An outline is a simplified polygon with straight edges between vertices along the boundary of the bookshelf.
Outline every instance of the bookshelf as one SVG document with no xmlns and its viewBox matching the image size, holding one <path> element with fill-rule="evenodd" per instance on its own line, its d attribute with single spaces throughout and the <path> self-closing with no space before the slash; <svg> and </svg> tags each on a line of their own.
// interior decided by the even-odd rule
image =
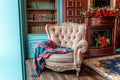
<svg viewBox="0 0 120 80">
<path fill-rule="evenodd" d="M 58 10 L 57 5 L 57 0 L 26 0 L 26 12 L 27 26 L 27 33 L 30 34 L 43 34 L 47 33 L 45 31 L 45 25 L 51 23 L 56 23 L 58 22 L 57 15 L 58 12 L 56 11 Z"/>
</svg>

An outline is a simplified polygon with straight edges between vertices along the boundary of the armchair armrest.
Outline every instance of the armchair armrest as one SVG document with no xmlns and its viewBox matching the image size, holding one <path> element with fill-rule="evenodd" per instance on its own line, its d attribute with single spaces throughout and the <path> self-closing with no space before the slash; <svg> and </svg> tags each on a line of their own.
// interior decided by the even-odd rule
<svg viewBox="0 0 120 80">
<path fill-rule="evenodd" d="M 83 56 L 83 52 L 84 54 L 87 50 L 88 46 L 88 44 L 86 40 L 81 40 L 76 46 L 74 49 L 74 64 L 77 65 L 81 63 L 82 63 Z"/>
<path fill-rule="evenodd" d="M 81 53 L 85 53 L 87 51 L 88 45 L 87 41 L 85 40 L 81 40 L 76 47 L 75 51 L 76 50 L 81 49 Z"/>
</svg>

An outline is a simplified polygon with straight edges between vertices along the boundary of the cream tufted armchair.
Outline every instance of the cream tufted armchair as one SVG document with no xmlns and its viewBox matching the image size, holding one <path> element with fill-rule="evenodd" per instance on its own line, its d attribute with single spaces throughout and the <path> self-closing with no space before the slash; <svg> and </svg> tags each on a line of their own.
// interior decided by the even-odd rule
<svg viewBox="0 0 120 80">
<path fill-rule="evenodd" d="M 87 46 L 88 46 L 86 39 L 85 41 L 86 32 L 86 28 L 85 24 L 81 24 L 66 22 L 68 23 L 63 23 L 62 25 L 54 24 L 50 24 L 46 25 L 46 27 L 45 28 L 48 35 L 49 39 L 51 39 L 58 45 L 60 45 L 65 47 L 69 47 L 74 51 L 69 53 L 63 54 L 52 54 L 50 57 L 45 60 L 46 66 L 48 68 L 52 69 L 54 71 L 61 72 L 67 70 L 75 70 L 77 71 L 76 75 L 79 76 L 80 69 L 82 62 L 83 56 L 83 52 L 84 54 L 87 50 Z"/>
</svg>

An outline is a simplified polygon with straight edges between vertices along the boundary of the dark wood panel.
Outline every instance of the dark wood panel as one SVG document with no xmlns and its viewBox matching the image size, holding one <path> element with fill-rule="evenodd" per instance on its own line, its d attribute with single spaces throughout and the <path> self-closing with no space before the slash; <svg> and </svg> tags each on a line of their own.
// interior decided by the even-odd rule
<svg viewBox="0 0 120 80">
<path fill-rule="evenodd" d="M 83 22 L 81 18 L 79 17 L 77 18 L 75 18 L 75 23 L 82 23 Z"/>
<path fill-rule="evenodd" d="M 115 50 L 112 46 L 112 48 L 102 49 L 89 49 L 88 52 L 89 56 L 87 57 L 91 57 L 102 56 L 111 55 L 115 54 Z"/>
<path fill-rule="evenodd" d="M 107 55 L 116 54 L 116 21 L 115 17 L 99 18 L 101 19 L 93 17 L 92 17 L 90 18 L 85 18 L 85 22 L 87 26 L 87 36 L 86 38 L 88 42 L 88 49 L 87 53 L 88 55 L 86 57 L 104 56 Z M 99 40 L 100 42 L 100 37 L 103 41 L 103 39 L 105 40 L 106 38 L 106 46 L 102 47 L 102 45 L 101 47 L 98 41 Z M 107 40 L 111 40 L 108 42 L 111 44 L 107 44 Z M 110 24 L 108 23 L 111 22 Z M 98 46 L 99 44 L 99 48 Z"/>
<path fill-rule="evenodd" d="M 118 17 L 117 28 L 117 34 L 116 37 L 117 35 L 116 42 L 116 47 L 119 48 L 120 48 L 120 0 L 116 0 L 116 8 L 118 9 L 119 19 Z"/>
<path fill-rule="evenodd" d="M 67 8 L 74 8 L 74 0 L 67 0 Z"/>
<path fill-rule="evenodd" d="M 75 22 L 75 21 L 74 17 L 70 17 L 65 20 L 68 22 Z"/>
<path fill-rule="evenodd" d="M 67 9 L 67 17 L 74 17 L 74 10 L 72 9 Z"/>
<path fill-rule="evenodd" d="M 89 0 L 63 0 L 63 8 L 62 6 L 63 10 L 63 15 L 62 13 L 63 17 L 63 22 L 71 21 L 73 22 L 82 23 L 83 22 L 80 15 L 80 13 L 84 8 L 86 11 L 87 7 L 87 1 Z M 71 17 L 72 17 L 72 18 L 71 19 Z M 79 19 L 78 20 L 78 18 L 79 18 Z M 72 19 L 73 19 L 74 20 L 72 20 Z M 79 20 L 80 20 L 80 21 L 79 22 Z"/>
<path fill-rule="evenodd" d="M 77 17 L 80 17 L 80 12 L 83 10 L 79 9 L 77 10 L 75 10 L 75 15 L 73 16 Z"/>
<path fill-rule="evenodd" d="M 75 7 L 78 8 L 82 8 L 83 4 L 82 5 L 82 0 L 77 0 L 79 1 L 75 1 Z"/>
<path fill-rule="evenodd" d="M 116 0 L 116 8 L 120 9 L 120 0 Z"/>
</svg>

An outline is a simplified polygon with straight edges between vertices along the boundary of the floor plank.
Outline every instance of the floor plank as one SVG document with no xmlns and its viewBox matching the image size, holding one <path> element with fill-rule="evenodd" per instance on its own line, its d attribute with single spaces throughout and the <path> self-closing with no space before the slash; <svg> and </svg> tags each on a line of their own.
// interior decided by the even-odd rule
<svg viewBox="0 0 120 80">
<path fill-rule="evenodd" d="M 32 67 L 33 63 L 31 59 L 27 60 L 26 61 L 26 70 L 27 80 L 107 80 L 101 76 L 94 71 L 87 67 L 88 66 L 82 65 L 80 75 L 79 77 L 76 76 L 76 72 L 72 70 L 72 71 L 57 72 L 55 72 L 49 69 L 45 69 L 40 76 L 41 77 L 36 77 L 38 78 L 34 79 L 31 77 L 33 70 L 33 65 Z"/>
</svg>

